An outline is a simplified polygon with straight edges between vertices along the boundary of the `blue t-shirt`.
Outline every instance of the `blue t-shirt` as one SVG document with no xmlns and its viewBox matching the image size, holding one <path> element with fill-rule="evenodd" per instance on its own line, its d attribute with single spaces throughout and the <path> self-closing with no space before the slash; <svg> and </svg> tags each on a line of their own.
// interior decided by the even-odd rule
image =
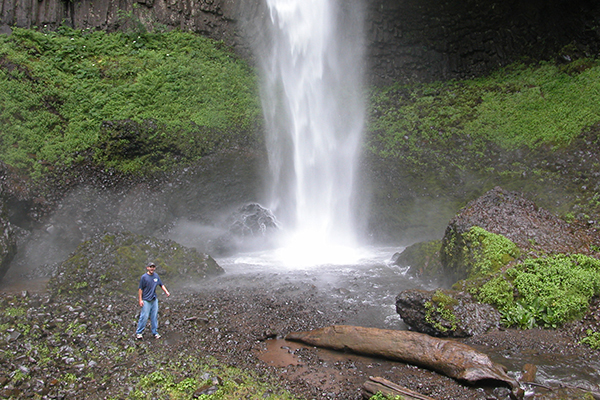
<svg viewBox="0 0 600 400">
<path fill-rule="evenodd" d="M 139 287 L 142 291 L 142 300 L 149 301 L 153 301 L 156 297 L 155 291 L 157 286 L 163 286 L 163 285 L 156 271 L 152 276 L 146 273 L 142 276 L 140 280 Z"/>
</svg>

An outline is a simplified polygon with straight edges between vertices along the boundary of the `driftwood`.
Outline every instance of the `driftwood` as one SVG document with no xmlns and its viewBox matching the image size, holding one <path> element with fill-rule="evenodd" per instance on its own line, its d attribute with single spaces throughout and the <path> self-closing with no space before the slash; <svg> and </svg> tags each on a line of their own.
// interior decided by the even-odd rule
<svg viewBox="0 0 600 400">
<path fill-rule="evenodd" d="M 510 387 L 517 398 L 523 395 L 518 382 L 507 374 L 504 367 L 491 361 L 488 356 L 462 343 L 447 339 L 434 338 L 428 335 L 415 332 L 339 325 L 322 328 L 310 331 L 289 333 L 284 339 L 304 342 L 315 346 L 396 360 L 430 369 L 444 374 L 455 379 L 472 383 L 483 381 L 497 381 Z"/>
<path fill-rule="evenodd" d="M 435 400 L 433 398 L 420 394 L 409 389 L 395 384 L 392 382 L 380 377 L 370 377 L 369 380 L 364 383 L 363 388 L 363 397 L 367 399 L 379 392 L 385 395 L 398 396 L 406 400 Z"/>
</svg>

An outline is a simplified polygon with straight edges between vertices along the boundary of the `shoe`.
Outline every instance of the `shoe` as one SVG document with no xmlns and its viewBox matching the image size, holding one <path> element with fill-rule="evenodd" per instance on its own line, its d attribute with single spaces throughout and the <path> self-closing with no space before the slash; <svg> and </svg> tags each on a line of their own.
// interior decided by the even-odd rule
<svg viewBox="0 0 600 400">
<path fill-rule="evenodd" d="M 161 337 L 161 335 L 157 333 L 157 334 L 154 335 L 155 339 L 160 339 Z"/>
<path fill-rule="evenodd" d="M 137 340 L 141 340 L 143 337 L 143 335 L 141 334 L 136 334 L 136 338 Z"/>
</svg>

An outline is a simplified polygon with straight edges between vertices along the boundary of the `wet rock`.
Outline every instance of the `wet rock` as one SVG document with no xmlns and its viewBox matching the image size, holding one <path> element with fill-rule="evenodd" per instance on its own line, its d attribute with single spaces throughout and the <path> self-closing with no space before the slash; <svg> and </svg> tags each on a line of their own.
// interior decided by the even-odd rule
<svg viewBox="0 0 600 400">
<path fill-rule="evenodd" d="M 229 218 L 230 224 L 229 231 L 233 234 L 240 236 L 265 236 L 271 230 L 280 228 L 275 217 L 270 210 L 267 209 L 256 203 L 251 203 L 241 207 Z"/>
<path fill-rule="evenodd" d="M 213 254 L 225 255 L 248 248 L 264 248 L 269 245 L 271 234 L 279 229 L 279 225 L 276 218 L 271 211 L 256 203 L 250 203 L 239 208 L 226 219 L 227 232 L 214 241 L 211 248 Z"/>
<path fill-rule="evenodd" d="M 537 372 L 537 366 L 533 364 L 529 363 L 528 363 L 523 366 L 523 373 L 521 379 L 522 382 L 535 382 L 535 380 Z"/>
<path fill-rule="evenodd" d="M 480 303 L 474 300 L 470 294 L 451 290 L 442 290 L 428 291 L 416 289 L 401 291 L 396 298 L 396 310 L 406 324 L 415 331 L 439 337 L 468 337 L 482 334 L 499 327 L 501 318 L 500 313 L 489 305 Z"/>
<path fill-rule="evenodd" d="M 407 247 L 401 252 L 395 253 L 392 258 L 392 263 L 396 265 L 410 267 L 410 273 L 421 278 L 428 279 L 438 279 L 442 274 L 442 267 L 440 259 L 441 240 L 433 240 L 433 241 L 416 243 Z"/>
<path fill-rule="evenodd" d="M 10 342 L 18 340 L 21 335 L 21 333 L 15 330 L 11 330 L 13 331 L 10 331 L 6 338 L 6 340 Z"/>
</svg>

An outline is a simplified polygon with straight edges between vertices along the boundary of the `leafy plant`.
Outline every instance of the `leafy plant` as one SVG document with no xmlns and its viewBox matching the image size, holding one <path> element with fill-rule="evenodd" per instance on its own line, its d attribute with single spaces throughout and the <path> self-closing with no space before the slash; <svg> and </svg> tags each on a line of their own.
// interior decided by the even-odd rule
<svg viewBox="0 0 600 400">
<path fill-rule="evenodd" d="M 454 306 L 458 304 L 457 300 L 441 291 L 442 290 L 437 290 L 432 297 L 432 301 L 425 302 L 425 320 L 439 331 L 444 332 L 457 329 L 457 318 L 453 311 Z M 442 324 L 442 320 L 450 324 L 449 328 Z"/>
<path fill-rule="evenodd" d="M 588 309 L 590 299 L 594 296 L 600 294 L 600 260 L 580 254 L 558 255 L 542 258 L 529 258 L 504 273 L 500 273 L 479 287 L 469 289 L 479 301 L 486 302 L 498 308 L 503 316 L 504 323 L 509 326 L 517 326 L 525 329 L 537 326 L 553 328 L 580 317 Z"/>
<path fill-rule="evenodd" d="M 587 336 L 583 338 L 580 342 L 580 343 L 589 345 L 592 349 L 599 350 L 600 350 L 600 332 L 596 332 L 591 330 L 592 329 L 588 329 L 586 332 Z"/>
</svg>

